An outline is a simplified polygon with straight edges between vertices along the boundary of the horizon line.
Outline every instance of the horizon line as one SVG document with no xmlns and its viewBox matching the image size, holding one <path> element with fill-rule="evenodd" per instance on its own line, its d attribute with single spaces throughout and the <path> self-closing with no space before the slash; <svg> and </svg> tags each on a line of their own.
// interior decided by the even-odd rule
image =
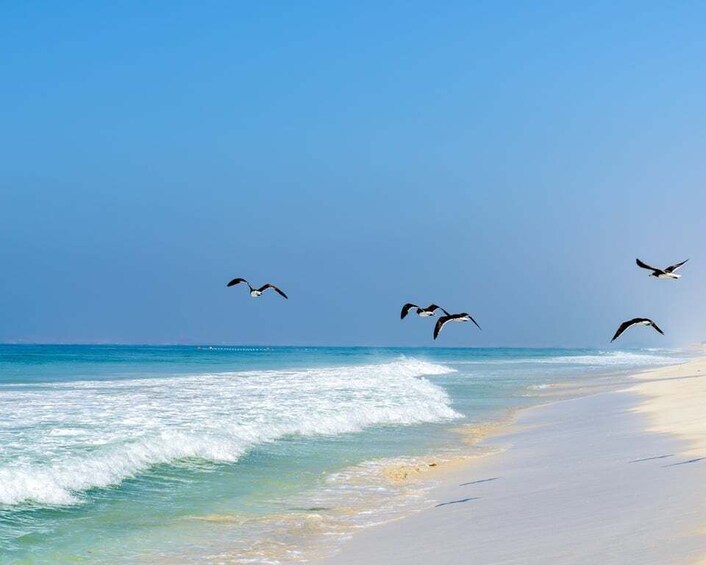
<svg viewBox="0 0 706 565">
<path fill-rule="evenodd" d="M 221 347 L 238 348 L 313 348 L 328 349 L 342 348 L 379 349 L 523 349 L 531 350 L 548 349 L 570 350 L 575 349 L 605 349 L 598 345 L 551 346 L 547 345 L 443 345 L 437 344 L 419 345 L 351 345 L 291 344 L 254 344 L 232 343 L 208 343 L 146 342 L 41 342 L 19 341 L 0 341 L 0 346 L 68 346 L 97 347 L 101 346 L 112 347 L 162 347 L 207 348 Z M 615 348 L 614 351 L 621 351 L 635 349 L 670 350 L 687 349 L 706 346 L 706 341 L 677 347 L 661 347 L 631 346 L 623 348 Z M 605 348 L 611 344 L 607 343 Z"/>
</svg>

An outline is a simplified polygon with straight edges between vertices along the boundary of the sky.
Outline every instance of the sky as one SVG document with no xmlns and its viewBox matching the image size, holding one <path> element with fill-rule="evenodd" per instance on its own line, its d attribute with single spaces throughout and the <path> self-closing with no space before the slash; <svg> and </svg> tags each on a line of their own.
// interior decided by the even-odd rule
<svg viewBox="0 0 706 565">
<path fill-rule="evenodd" d="M 431 344 L 432 320 L 398 317 L 403 302 L 437 303 L 453 312 L 471 312 L 483 330 L 468 324 L 445 328 L 437 346 L 517 346 L 606 347 L 620 321 L 637 316 L 653 317 L 667 334 L 663 337 L 644 327 L 627 332 L 619 346 L 675 346 L 706 340 L 706 138 L 706 43 L 703 39 L 706 5 L 693 2 L 611 1 L 579 2 L 490 1 L 426 2 L 23 2 L 0 5 L 0 342 L 259 344 L 412 346 Z M 680 281 L 656 281 L 634 265 L 635 257 L 660 266 L 690 258 Z M 253 301 L 243 287 L 225 288 L 235 276 L 281 285 L 290 300 L 272 294 Z"/>
</svg>

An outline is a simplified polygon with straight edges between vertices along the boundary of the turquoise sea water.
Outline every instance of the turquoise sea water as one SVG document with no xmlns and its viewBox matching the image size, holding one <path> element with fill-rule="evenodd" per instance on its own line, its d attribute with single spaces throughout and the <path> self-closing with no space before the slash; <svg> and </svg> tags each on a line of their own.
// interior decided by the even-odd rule
<svg viewBox="0 0 706 565">
<path fill-rule="evenodd" d="M 402 508 L 412 508 L 423 499 L 423 491 L 381 483 L 381 470 L 388 464 L 436 454 L 453 454 L 460 444 L 458 425 L 480 424 L 498 418 L 509 409 L 537 403 L 536 393 L 552 383 L 587 380 L 597 375 L 678 362 L 685 354 L 665 350 L 601 351 L 596 350 L 321 348 L 68 346 L 0 345 L 0 563 L 85 563 L 220 562 L 269 563 L 305 561 L 307 542 L 316 538 L 334 546 L 354 528 L 390 518 Z"/>
</svg>

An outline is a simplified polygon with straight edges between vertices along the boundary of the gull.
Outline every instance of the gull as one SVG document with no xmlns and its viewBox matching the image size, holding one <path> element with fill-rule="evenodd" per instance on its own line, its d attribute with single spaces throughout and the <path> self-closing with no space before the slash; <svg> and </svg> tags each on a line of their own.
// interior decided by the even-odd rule
<svg viewBox="0 0 706 565">
<path fill-rule="evenodd" d="M 467 313 L 459 313 L 455 314 L 447 315 L 443 316 L 438 319 L 434 329 L 433 337 L 435 341 L 436 340 L 440 332 L 447 323 L 452 322 L 466 322 L 471 321 L 480 329 L 480 327 L 474 319 Z"/>
<path fill-rule="evenodd" d="M 445 313 L 443 314 L 450 315 L 446 310 L 435 304 L 432 304 L 425 308 L 422 308 L 414 304 L 410 303 L 406 303 L 402 308 L 401 315 L 401 319 L 404 319 L 413 308 L 416 308 L 416 313 L 421 317 L 434 317 L 436 310 L 441 310 Z"/>
<path fill-rule="evenodd" d="M 689 259 L 683 261 L 673 265 L 671 265 L 663 269 L 656 268 L 646 264 L 638 258 L 635 263 L 640 267 L 652 271 L 650 275 L 660 279 L 679 279 L 681 275 L 675 273 L 675 271 L 684 265 Z"/>
<path fill-rule="evenodd" d="M 241 283 L 245 283 L 249 288 L 250 296 L 254 298 L 260 297 L 266 289 L 272 289 L 287 300 L 288 296 L 280 289 L 276 286 L 272 284 L 268 283 L 264 285 L 259 288 L 253 288 L 247 280 L 243 278 L 233 278 L 227 285 L 227 287 L 231 287 L 237 285 Z"/>
<path fill-rule="evenodd" d="M 624 332 L 629 328 L 635 325 L 651 326 L 658 332 L 664 336 L 664 332 L 650 319 L 646 318 L 633 318 L 622 323 L 617 330 L 611 341 L 611 343 L 617 339 Z"/>
</svg>

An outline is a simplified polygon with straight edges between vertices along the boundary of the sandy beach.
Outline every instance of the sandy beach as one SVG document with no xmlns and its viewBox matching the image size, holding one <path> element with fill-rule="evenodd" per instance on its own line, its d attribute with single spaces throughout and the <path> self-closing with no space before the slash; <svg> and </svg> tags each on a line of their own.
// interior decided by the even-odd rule
<svg viewBox="0 0 706 565">
<path fill-rule="evenodd" d="M 516 421 L 504 431 L 485 440 L 481 445 L 497 450 L 497 454 L 472 460 L 438 476 L 430 506 L 415 515 L 361 531 L 325 562 L 333 564 L 388 563 L 498 564 L 503 563 L 700 563 L 706 556 L 706 498 L 701 491 L 706 477 L 706 421 L 702 407 L 706 398 L 706 358 L 687 363 L 617 378 L 611 386 L 584 390 L 584 396 L 556 401 L 519 411 Z"/>
</svg>

